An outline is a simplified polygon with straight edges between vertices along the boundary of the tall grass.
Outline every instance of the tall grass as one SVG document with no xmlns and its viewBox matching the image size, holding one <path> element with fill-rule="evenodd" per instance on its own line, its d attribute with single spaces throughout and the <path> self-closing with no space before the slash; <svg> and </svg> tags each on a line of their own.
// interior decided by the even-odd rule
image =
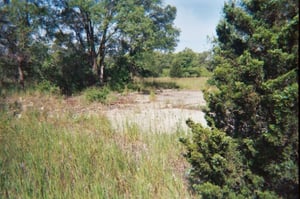
<svg viewBox="0 0 300 199">
<path fill-rule="evenodd" d="M 159 134 L 141 133 L 137 127 L 129 126 L 122 132 L 113 131 L 111 125 L 105 117 L 98 115 L 77 114 L 70 112 L 61 112 L 60 118 L 51 116 L 39 109 L 34 108 L 22 112 L 20 118 L 2 111 L 0 117 L 0 198 L 193 198 L 185 185 L 184 174 L 187 165 L 180 153 L 184 150 L 178 143 L 179 132 L 172 134 Z"/>
<path fill-rule="evenodd" d="M 207 89 L 212 86 L 207 83 L 207 81 L 209 78 L 209 77 L 181 78 L 180 78 L 161 77 L 157 78 L 146 78 L 142 81 L 144 81 L 144 85 L 149 86 L 153 85 L 156 86 L 162 85 L 162 89 L 164 85 L 169 85 L 168 89 L 169 88 L 176 88 L 191 90 L 203 90 Z"/>
</svg>

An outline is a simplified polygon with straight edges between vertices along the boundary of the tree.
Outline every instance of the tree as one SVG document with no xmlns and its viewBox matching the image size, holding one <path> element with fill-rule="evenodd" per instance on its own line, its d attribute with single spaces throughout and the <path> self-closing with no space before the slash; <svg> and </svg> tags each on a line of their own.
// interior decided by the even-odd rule
<svg viewBox="0 0 300 199">
<path fill-rule="evenodd" d="M 173 50 L 176 44 L 178 34 L 178 30 L 174 28 L 172 24 L 176 14 L 176 8 L 169 6 L 163 7 L 161 1 L 145 0 L 128 0 L 118 1 L 104 0 L 100 1 L 92 0 L 88 1 L 76 0 L 64 0 L 57 9 L 60 14 L 59 25 L 54 30 L 57 39 L 61 36 L 68 36 L 70 45 L 84 52 L 87 52 L 93 72 L 97 75 L 100 83 L 103 84 L 104 80 L 105 59 L 108 55 L 116 57 L 125 56 L 131 64 L 131 70 L 136 70 L 135 59 L 142 53 L 155 50 Z"/>
<path fill-rule="evenodd" d="M 174 57 L 170 71 L 170 76 L 173 77 L 195 77 L 195 76 L 199 77 L 201 74 L 201 70 L 207 67 L 205 65 L 207 61 L 205 60 L 208 55 L 208 54 L 204 52 L 202 53 L 197 53 L 188 48 L 186 48 L 182 51 L 174 54 Z"/>
<path fill-rule="evenodd" d="M 1 37 L 0 42 L 0 66 L 4 76 L 3 79 L 12 79 L 15 75 L 23 88 L 24 86 L 25 76 L 29 77 L 37 74 L 38 73 L 36 65 L 40 64 L 47 53 L 47 47 L 40 42 L 42 37 L 40 29 L 43 23 L 43 16 L 46 15 L 46 11 L 44 1 L 28 1 L 30 0 L 18 1 L 13 0 L 11 1 L 4 1 L 0 3 L 1 17 L 0 23 L 1 25 L 0 33 Z"/>
<path fill-rule="evenodd" d="M 210 51 L 206 51 L 199 53 L 198 57 L 200 65 L 200 67 L 202 67 L 211 72 L 212 72 L 214 68 L 212 67 L 214 67 L 212 63 L 212 52 Z"/>
<path fill-rule="evenodd" d="M 217 40 L 215 44 L 213 62 L 215 66 L 213 79 L 218 89 L 216 93 L 206 93 L 206 99 L 208 103 L 207 119 L 211 127 L 223 131 L 237 143 L 237 149 L 242 157 L 244 167 L 253 175 L 262 179 L 261 185 L 253 190 L 271 193 L 275 197 L 292 198 L 298 198 L 299 194 L 298 161 L 299 163 L 298 148 L 298 54 L 299 2 L 292 0 L 260 1 L 255 0 L 243 0 L 239 1 L 228 1 L 223 8 L 224 17 L 217 26 Z M 206 180 L 214 185 L 219 186 L 210 178 Z M 253 182 L 244 186 L 253 186 Z M 201 148 L 198 153 L 203 153 Z M 199 130 L 209 136 L 204 131 Z M 201 176 L 201 172 L 197 173 Z"/>
<path fill-rule="evenodd" d="M 96 77 L 100 84 L 113 77 L 104 72 L 108 66 L 114 66 L 110 70 L 117 70 L 124 65 L 123 71 L 132 75 L 145 71 L 141 59 L 148 57 L 154 52 L 172 51 L 176 45 L 179 32 L 173 25 L 176 14 L 176 8 L 168 5 L 164 6 L 162 1 L 152 0 L 124 0 L 120 1 L 102 0 L 42 0 L 38 1 L 32 0 L 17 1 L 16 0 L 0 2 L 1 9 L 0 50 L 0 70 L 6 73 L 1 75 L 1 81 L 14 72 L 15 70 L 7 67 L 17 65 L 19 82 L 24 86 L 24 77 L 33 71 L 38 72 L 43 79 L 47 79 L 69 91 L 76 90 L 91 84 Z M 67 77 L 63 71 L 75 72 L 71 74 L 82 74 L 79 79 Z M 48 73 L 55 68 L 57 69 L 55 73 Z M 94 79 L 89 75 L 94 72 Z M 107 64 L 107 59 L 111 62 Z M 69 90 L 68 85 L 72 85 Z"/>
<path fill-rule="evenodd" d="M 54 85 L 59 87 L 63 94 L 71 95 L 72 93 L 80 91 L 85 88 L 94 84 L 95 83 L 95 79 L 93 75 L 89 64 L 89 60 L 85 53 L 72 48 L 65 49 L 59 46 L 53 45 L 51 50 L 55 50 L 48 59 L 43 62 L 41 69 L 42 79 L 46 81 L 50 82 Z"/>
</svg>

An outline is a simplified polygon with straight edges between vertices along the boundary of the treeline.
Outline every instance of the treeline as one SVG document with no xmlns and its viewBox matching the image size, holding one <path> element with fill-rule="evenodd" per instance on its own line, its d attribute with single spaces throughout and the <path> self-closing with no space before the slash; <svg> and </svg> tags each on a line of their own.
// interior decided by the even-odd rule
<svg viewBox="0 0 300 199">
<path fill-rule="evenodd" d="M 141 59 L 138 64 L 142 67 L 142 71 L 140 74 L 144 77 L 167 77 L 165 76 L 174 77 L 191 77 L 210 76 L 213 70 L 212 61 L 212 55 L 210 51 L 206 51 L 199 53 L 195 52 L 189 48 L 185 48 L 185 49 L 179 52 L 175 53 L 169 53 L 155 52 L 145 53 Z"/>
<path fill-rule="evenodd" d="M 168 5 L 164 6 L 161 1 L 148 0 L 96 1 L 71 0 L 9 1 L 1 1 L 0 24 L 0 74 L 1 86 L 13 79 L 17 79 L 24 88 L 24 83 L 44 80 L 60 87 L 63 93 L 70 94 L 91 85 L 113 84 L 118 87 L 130 82 L 133 76 L 160 76 L 169 75 L 173 77 L 198 76 L 212 71 L 213 75 L 211 81 L 217 88 L 205 93 L 207 103 L 206 116 L 210 128 L 205 128 L 190 121 L 186 122 L 192 129 L 191 137 L 179 139 L 186 147 L 185 157 L 191 165 L 189 176 L 191 186 L 195 192 L 205 198 L 299 198 L 299 126 L 298 122 L 299 110 L 298 84 L 299 44 L 299 2 L 295 0 L 230 0 L 224 4 L 223 16 L 216 28 L 217 35 L 212 52 L 195 53 L 188 49 L 178 53 L 171 53 L 176 45 L 179 32 L 173 25 L 176 14 L 176 8 Z"/>
<path fill-rule="evenodd" d="M 176 14 L 176 8 L 169 5 L 164 5 L 162 1 L 144 0 L 126 0 L 118 1 L 104 0 L 100 1 L 70 0 L 57 0 L 21 1 L 14 0 L 10 1 L 1 1 L 0 6 L 0 26 L 0 80 L 2 86 L 12 80 L 17 80 L 23 88 L 27 83 L 47 81 L 61 89 L 63 93 L 69 94 L 95 84 L 101 85 L 110 84 L 119 87 L 131 81 L 133 76 L 137 75 L 144 76 L 153 76 L 170 75 L 175 77 L 188 76 L 199 76 L 203 73 L 207 73 L 206 67 L 209 56 L 209 52 L 198 54 L 188 49 L 178 54 L 171 54 L 178 41 L 179 31 L 173 24 Z"/>
<path fill-rule="evenodd" d="M 224 5 L 222 18 L 216 28 L 217 38 L 214 45 L 212 62 L 215 67 L 212 80 L 218 89 L 214 92 L 206 92 L 206 99 L 208 106 L 205 115 L 211 129 L 204 128 L 200 125 L 188 120 L 187 124 L 192 128 L 193 134 L 191 138 L 182 138 L 181 142 L 185 145 L 187 150 L 185 156 L 192 166 L 190 173 L 190 180 L 193 190 L 204 198 L 299 198 L 299 125 L 298 121 L 299 111 L 298 85 L 299 43 L 299 1 L 293 0 L 242 0 L 238 1 L 229 1 Z"/>
</svg>

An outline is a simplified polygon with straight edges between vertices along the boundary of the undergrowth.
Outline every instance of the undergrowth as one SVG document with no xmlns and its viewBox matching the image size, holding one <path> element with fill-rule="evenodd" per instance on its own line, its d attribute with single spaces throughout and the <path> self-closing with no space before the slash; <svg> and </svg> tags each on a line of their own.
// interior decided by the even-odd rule
<svg viewBox="0 0 300 199">
<path fill-rule="evenodd" d="M 106 87 L 100 88 L 93 87 L 86 89 L 84 92 L 85 97 L 88 102 L 97 102 L 106 103 L 107 101 L 108 96 L 110 92 L 110 90 Z"/>
</svg>

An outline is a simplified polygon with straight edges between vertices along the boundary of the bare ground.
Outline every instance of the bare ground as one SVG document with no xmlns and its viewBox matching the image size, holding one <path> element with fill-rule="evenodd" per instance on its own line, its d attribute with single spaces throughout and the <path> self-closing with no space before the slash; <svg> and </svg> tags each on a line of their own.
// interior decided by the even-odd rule
<svg viewBox="0 0 300 199">
<path fill-rule="evenodd" d="M 185 122 L 189 118 L 196 122 L 201 123 L 205 128 L 207 125 L 204 115 L 200 108 L 206 105 L 201 91 L 183 90 L 162 90 L 152 94 L 143 94 L 136 92 L 124 95 L 118 94 L 113 102 L 108 105 L 104 105 L 100 103 L 95 103 L 87 104 L 81 96 L 55 99 L 38 95 L 35 95 L 28 97 L 11 98 L 7 100 L 12 104 L 17 101 L 21 106 L 21 111 L 16 111 L 21 118 L 22 112 L 28 109 L 36 108 L 49 118 L 58 118 L 65 113 L 73 115 L 105 115 L 110 121 L 114 130 L 119 131 L 123 131 L 127 126 L 136 127 L 140 130 L 145 132 L 170 133 L 180 130 L 187 131 L 189 130 Z"/>
<path fill-rule="evenodd" d="M 104 114 L 109 118 L 115 130 L 124 130 L 124 127 L 129 126 L 135 126 L 146 132 L 166 133 L 165 132 L 171 133 L 180 130 L 188 131 L 188 128 L 185 122 L 189 118 L 196 122 L 200 123 L 206 127 L 207 125 L 204 115 L 200 108 L 206 105 L 201 91 L 192 91 L 162 90 L 154 95 L 148 94 L 131 93 L 125 96 L 120 97 L 118 101 L 104 110 Z"/>
</svg>

